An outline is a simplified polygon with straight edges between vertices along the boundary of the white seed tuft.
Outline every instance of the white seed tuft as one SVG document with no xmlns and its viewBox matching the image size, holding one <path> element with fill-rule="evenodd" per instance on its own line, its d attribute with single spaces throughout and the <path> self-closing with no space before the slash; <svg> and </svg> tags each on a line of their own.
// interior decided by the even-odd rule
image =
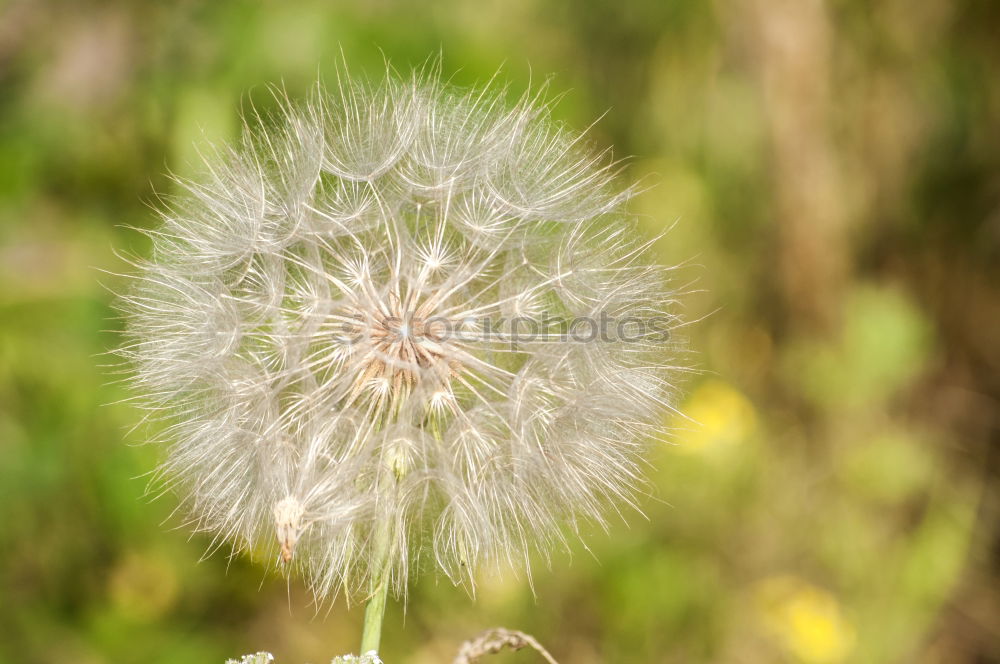
<svg viewBox="0 0 1000 664">
<path fill-rule="evenodd" d="M 587 519 L 602 523 L 610 505 L 631 501 L 641 481 L 638 468 L 645 443 L 659 434 L 672 395 L 669 332 L 675 325 L 665 268 L 650 263 L 624 208 L 629 192 L 614 187 L 615 166 L 550 117 L 538 94 L 507 105 L 504 89 L 459 90 L 422 75 L 388 77 L 378 85 L 341 76 L 332 92 L 319 90 L 301 107 L 282 100 L 276 117 L 249 122 L 239 146 L 218 148 L 207 160 L 204 178 L 180 182 L 185 192 L 167 210 L 131 292 L 123 297 L 129 340 L 119 352 L 134 366 L 133 381 L 154 416 L 168 420 L 162 434 L 169 450 L 163 473 L 185 499 L 197 527 L 248 551 L 270 546 L 285 569 L 300 569 L 318 598 L 364 594 L 381 561 L 387 561 L 397 593 L 405 590 L 406 575 L 425 555 L 456 581 L 473 582 L 473 570 L 482 564 L 526 564 L 530 550 L 549 551 Z M 617 322 L 630 321 L 628 339 L 615 334 Z"/>
</svg>

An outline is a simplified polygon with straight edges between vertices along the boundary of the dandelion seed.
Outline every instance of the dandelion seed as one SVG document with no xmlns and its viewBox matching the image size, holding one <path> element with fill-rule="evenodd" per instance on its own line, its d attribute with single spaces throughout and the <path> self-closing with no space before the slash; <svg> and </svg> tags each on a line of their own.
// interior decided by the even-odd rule
<svg viewBox="0 0 1000 664">
<path fill-rule="evenodd" d="M 154 248 L 124 300 L 129 338 L 120 353 L 134 365 L 134 383 L 154 417 L 163 417 L 168 456 L 161 473 L 183 495 L 196 526 L 243 550 L 272 550 L 283 568 L 301 572 L 318 599 L 343 591 L 354 597 L 371 594 L 373 581 L 386 574 L 398 593 L 420 558 L 432 560 L 455 581 L 471 583 L 482 564 L 524 566 L 532 549 L 546 553 L 587 521 L 604 522 L 610 506 L 631 501 L 642 481 L 639 466 L 645 443 L 658 435 L 673 391 L 667 336 L 674 323 L 665 269 L 650 262 L 624 207 L 630 192 L 615 188 L 616 166 L 551 118 L 538 93 L 506 105 L 504 89 L 463 90 L 438 83 L 433 75 L 389 76 L 380 85 L 347 78 L 298 107 L 282 99 L 276 118 L 249 120 L 241 143 L 208 156 L 204 178 L 181 182 L 184 191 L 163 214 L 163 226 L 152 233 Z M 602 334 L 591 342 L 549 323 L 527 338 L 502 318 L 541 320 L 632 321 L 628 340 Z"/>
<path fill-rule="evenodd" d="M 296 544 L 302 528 L 303 506 L 296 498 L 288 496 L 277 503 L 274 508 L 274 521 L 277 538 L 280 544 L 281 559 L 287 564 L 292 560 Z"/>
</svg>

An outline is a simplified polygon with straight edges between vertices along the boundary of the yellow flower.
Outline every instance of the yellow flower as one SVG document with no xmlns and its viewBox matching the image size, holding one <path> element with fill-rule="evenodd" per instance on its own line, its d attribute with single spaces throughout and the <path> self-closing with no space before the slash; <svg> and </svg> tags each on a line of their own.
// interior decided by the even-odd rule
<svg viewBox="0 0 1000 664">
<path fill-rule="evenodd" d="M 855 629 L 843 615 L 837 599 L 830 593 L 796 577 L 784 575 L 768 578 L 757 586 L 756 600 L 763 628 L 770 635 L 791 655 L 801 661 L 811 664 L 829 664 L 842 661 L 852 652 L 855 640 Z"/>
<path fill-rule="evenodd" d="M 743 441 L 751 434 L 756 426 L 756 413 L 754 407 L 744 395 L 727 383 L 715 378 L 704 382 L 695 390 L 683 408 L 684 417 L 676 416 L 672 427 L 676 430 L 680 449 L 692 453 L 709 453 L 725 449 Z"/>
</svg>

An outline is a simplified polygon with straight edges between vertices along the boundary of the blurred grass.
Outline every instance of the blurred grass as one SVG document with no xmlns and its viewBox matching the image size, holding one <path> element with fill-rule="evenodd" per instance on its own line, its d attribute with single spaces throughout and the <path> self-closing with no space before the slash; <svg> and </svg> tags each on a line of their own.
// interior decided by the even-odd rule
<svg viewBox="0 0 1000 664">
<path fill-rule="evenodd" d="M 104 365 L 117 328 L 108 291 L 128 268 L 112 251 L 143 253 L 147 244 L 126 226 L 153 225 L 156 193 L 172 191 L 165 172 L 187 173 L 205 141 L 236 135 L 241 107 L 268 104 L 268 83 L 299 96 L 343 54 L 353 69 L 378 75 L 386 58 L 403 71 L 443 51 L 444 73 L 462 85 L 484 80 L 501 67 L 516 90 L 553 72 L 555 90 L 571 89 L 555 113 L 580 129 L 607 109 L 592 138 L 631 158 L 628 175 L 655 185 L 633 204 L 648 235 L 673 227 L 656 245 L 664 262 L 681 263 L 678 283 L 695 282 L 684 300 L 700 376 L 689 382 L 674 445 L 657 450 L 650 468 L 653 486 L 640 514 L 592 536 L 533 577 L 485 581 L 475 601 L 431 573 L 414 586 L 406 611 L 389 609 L 386 662 L 449 662 L 460 640 L 497 623 L 533 632 L 563 662 L 1000 662 L 995 548 L 1000 310 L 998 263 L 1000 240 L 1000 86 L 996 78 L 998 9 L 986 2 L 732 0 L 569 3 L 565 0 L 418 3 L 386 0 L 349 5 L 236 1 L 157 3 L 9 1 L 0 6 L 0 520 L 7 526 L 0 556 L 0 662 L 207 663 L 264 648 L 284 662 L 321 661 L 356 647 L 361 611 L 339 604 L 316 615 L 302 589 L 222 550 L 201 561 L 209 541 L 188 535 L 169 495 L 152 501 L 143 478 L 158 458 L 131 430 L 139 418 Z M 522 652 L 496 661 L 532 661 Z"/>
</svg>

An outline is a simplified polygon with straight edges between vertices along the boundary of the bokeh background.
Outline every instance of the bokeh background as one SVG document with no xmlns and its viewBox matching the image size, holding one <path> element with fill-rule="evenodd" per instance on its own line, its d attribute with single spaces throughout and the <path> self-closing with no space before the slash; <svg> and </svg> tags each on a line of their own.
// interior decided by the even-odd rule
<svg viewBox="0 0 1000 664">
<path fill-rule="evenodd" d="M 448 663 L 463 639 L 499 624 L 532 632 L 564 663 L 1000 662 L 997 471 L 1000 407 L 1000 4 L 986 0 L 588 0 L 201 2 L 1 0 L 0 19 L 0 663 L 196 664 L 267 648 L 282 664 L 319 663 L 357 647 L 362 609 L 339 604 L 317 613 L 302 588 L 249 561 L 205 554 L 209 541 L 182 530 L 172 496 L 152 500 L 144 480 L 158 456 L 132 429 L 139 417 L 105 365 L 119 326 L 110 304 L 128 266 L 114 253 L 148 250 L 139 228 L 155 224 L 156 195 L 174 190 L 165 172 L 190 173 L 205 141 L 233 138 L 248 102 L 268 104 L 267 84 L 282 83 L 293 98 L 333 71 L 341 52 L 354 71 L 380 74 L 386 57 L 402 72 L 442 52 L 444 73 L 462 85 L 482 81 L 500 68 L 516 90 L 553 74 L 553 90 L 570 90 L 555 115 L 581 129 L 607 110 L 592 132 L 594 142 L 629 158 L 626 175 L 650 186 L 633 204 L 647 236 L 672 228 L 655 246 L 663 262 L 678 263 L 695 374 L 686 390 L 674 443 L 655 450 L 643 512 L 598 533 L 532 576 L 485 582 L 474 599 L 434 574 L 423 575 L 403 607 L 390 606 L 383 654 L 388 663 Z M 523 651 L 494 657 L 497 663 L 539 661 Z"/>
</svg>

